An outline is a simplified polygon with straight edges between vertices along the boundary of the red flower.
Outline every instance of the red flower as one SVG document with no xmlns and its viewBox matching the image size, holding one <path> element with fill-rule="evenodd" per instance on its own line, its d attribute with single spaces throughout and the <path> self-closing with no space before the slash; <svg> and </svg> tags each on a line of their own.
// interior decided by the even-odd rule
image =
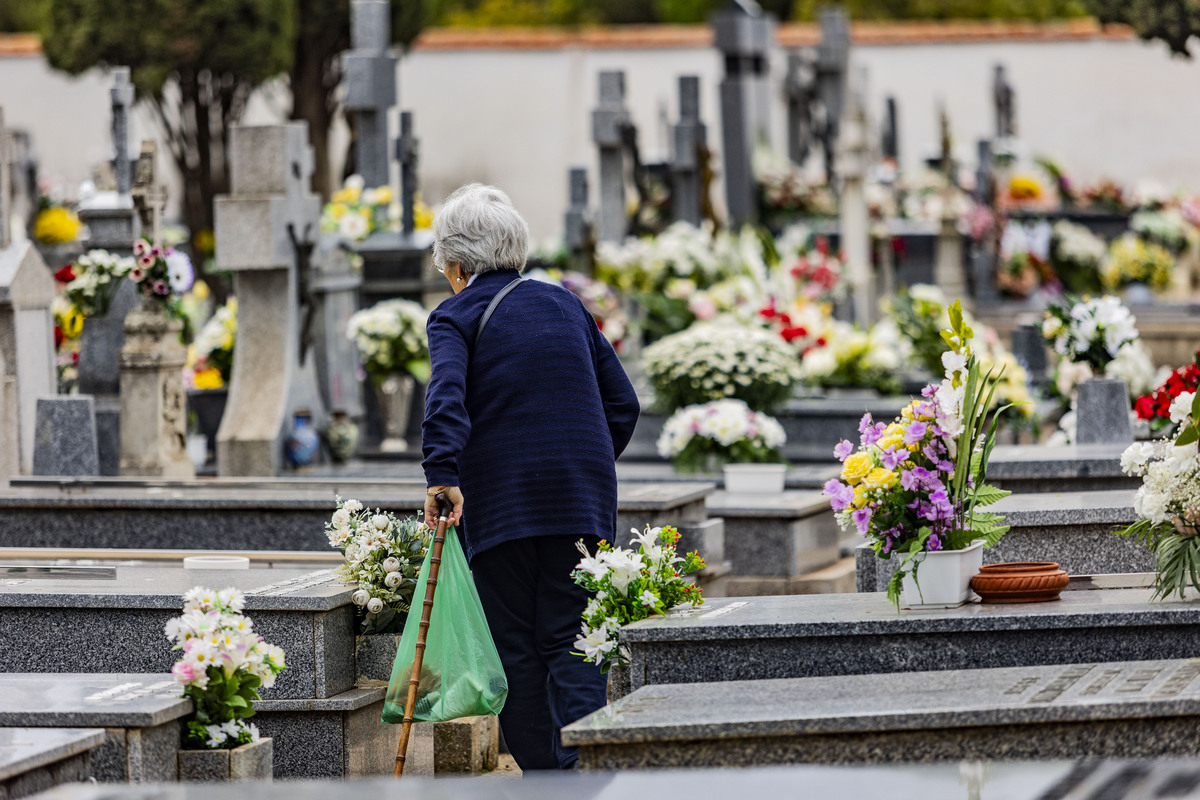
<svg viewBox="0 0 1200 800">
<path fill-rule="evenodd" d="M 74 265 L 68 264 L 55 272 L 54 276 L 57 281 L 64 284 L 73 281 L 76 277 L 74 270 Z"/>
<path fill-rule="evenodd" d="M 807 334 L 807 330 L 801 326 L 797 326 L 795 327 L 786 327 L 781 331 L 781 335 L 786 342 L 791 342 L 798 338 L 804 338 Z"/>
<path fill-rule="evenodd" d="M 55 324 L 54 331 L 55 350 L 56 349 L 60 348 L 64 339 L 64 335 L 61 326 Z"/>
</svg>

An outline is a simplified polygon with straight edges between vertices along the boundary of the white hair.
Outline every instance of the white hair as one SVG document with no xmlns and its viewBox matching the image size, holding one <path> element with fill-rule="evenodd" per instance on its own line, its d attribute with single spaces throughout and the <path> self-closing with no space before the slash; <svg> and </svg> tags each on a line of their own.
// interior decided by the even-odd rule
<svg viewBox="0 0 1200 800">
<path fill-rule="evenodd" d="M 523 270 L 526 264 L 530 234 L 528 225 L 516 210 L 508 196 L 496 187 L 474 183 L 459 188 L 448 198 L 433 221 L 434 242 L 432 256 L 434 265 L 443 269 L 450 263 L 458 263 L 465 274 L 472 274 L 507 269 Z"/>
</svg>

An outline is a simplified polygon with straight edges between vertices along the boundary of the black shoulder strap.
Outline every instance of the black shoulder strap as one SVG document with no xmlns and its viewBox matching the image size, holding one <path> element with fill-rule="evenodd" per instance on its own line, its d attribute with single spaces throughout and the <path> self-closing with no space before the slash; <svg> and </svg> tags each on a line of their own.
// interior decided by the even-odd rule
<svg viewBox="0 0 1200 800">
<path fill-rule="evenodd" d="M 479 340 L 487 324 L 501 301 L 519 284 L 527 279 L 522 277 L 518 277 L 500 290 L 494 297 L 485 310 L 481 318 L 476 331 L 473 344 L 473 348 L 477 346 Z"/>
</svg>

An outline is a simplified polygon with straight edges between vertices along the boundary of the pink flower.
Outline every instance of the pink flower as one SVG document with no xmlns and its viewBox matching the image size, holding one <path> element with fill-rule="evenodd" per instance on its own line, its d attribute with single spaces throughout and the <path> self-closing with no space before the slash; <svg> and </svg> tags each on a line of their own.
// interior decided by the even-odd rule
<svg viewBox="0 0 1200 800">
<path fill-rule="evenodd" d="M 139 239 L 133 244 L 133 251 L 136 256 L 141 256 L 147 252 L 147 244 L 145 240 Z"/>
<path fill-rule="evenodd" d="M 156 259 L 151 255 L 147 253 L 144 253 L 138 257 L 138 265 L 145 269 L 148 269 L 154 266 Z"/>
<path fill-rule="evenodd" d="M 172 667 L 172 673 L 178 682 L 185 684 L 191 683 L 195 681 L 197 676 L 193 665 L 185 661 L 179 661 Z"/>
<path fill-rule="evenodd" d="M 134 267 L 129 274 L 130 279 L 137 283 L 143 281 L 146 275 L 145 271 L 140 267 Z"/>
<path fill-rule="evenodd" d="M 158 295 L 165 296 L 169 293 L 169 288 L 166 282 L 160 279 L 156 281 L 153 286 L 153 292 Z"/>
</svg>

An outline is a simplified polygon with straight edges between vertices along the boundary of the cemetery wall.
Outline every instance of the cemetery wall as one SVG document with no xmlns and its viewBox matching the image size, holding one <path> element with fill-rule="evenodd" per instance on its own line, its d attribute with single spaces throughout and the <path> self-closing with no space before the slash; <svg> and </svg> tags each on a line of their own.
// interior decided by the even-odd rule
<svg viewBox="0 0 1200 800">
<path fill-rule="evenodd" d="M 1200 126 L 1200 104 L 1184 102 L 1200 90 L 1200 65 L 1168 57 L 1164 45 L 1133 40 L 1126 31 L 1102 32 L 1086 23 L 1055 27 L 974 25 L 934 26 L 855 26 L 855 59 L 868 69 L 869 109 L 879 114 L 886 94 L 896 95 L 900 108 L 902 161 L 908 169 L 936 150 L 937 105 L 944 103 L 952 119 L 957 154 L 969 164 L 976 139 L 989 133 L 993 124 L 991 85 L 993 64 L 1003 61 L 1017 93 L 1017 130 L 1032 152 L 1056 156 L 1079 182 L 1109 176 L 1128 184 L 1146 178 L 1200 189 L 1200 158 L 1196 158 L 1190 132 Z M 596 157 L 590 141 L 590 113 L 596 102 L 597 73 L 605 68 L 626 70 L 628 103 L 646 159 L 667 156 L 668 122 L 677 116 L 677 75 L 701 76 L 701 109 L 712 143 L 719 147 L 717 91 L 721 65 L 706 27 L 653 30 L 642 28 L 576 34 L 434 31 L 399 63 L 401 107 L 415 111 L 417 132 L 422 141 L 420 171 L 427 199 L 437 202 L 462 181 L 483 180 L 504 186 L 528 218 L 538 241 L 560 235 L 566 200 L 568 167 L 585 164 L 591 170 L 594 203 Z M 108 80 L 96 71 L 74 79 L 51 71 L 37 52 L 0 50 L 0 99 L 13 125 L 32 129 L 45 175 L 67 182 L 79 181 L 107 151 Z M 290 105 L 285 88 L 277 83 L 254 98 L 247 121 L 261 123 L 282 120 Z M 812 44 L 812 29 L 785 25 L 779 33 L 785 45 Z M 132 140 L 157 133 L 152 117 L 143 109 L 133 116 Z M 776 146 L 782 148 L 784 112 L 780 91 L 772 122 Z M 784 73 L 784 50 L 778 49 L 770 68 L 778 89 Z M 335 154 L 345 147 L 345 129 L 340 125 L 334 136 Z"/>
</svg>

